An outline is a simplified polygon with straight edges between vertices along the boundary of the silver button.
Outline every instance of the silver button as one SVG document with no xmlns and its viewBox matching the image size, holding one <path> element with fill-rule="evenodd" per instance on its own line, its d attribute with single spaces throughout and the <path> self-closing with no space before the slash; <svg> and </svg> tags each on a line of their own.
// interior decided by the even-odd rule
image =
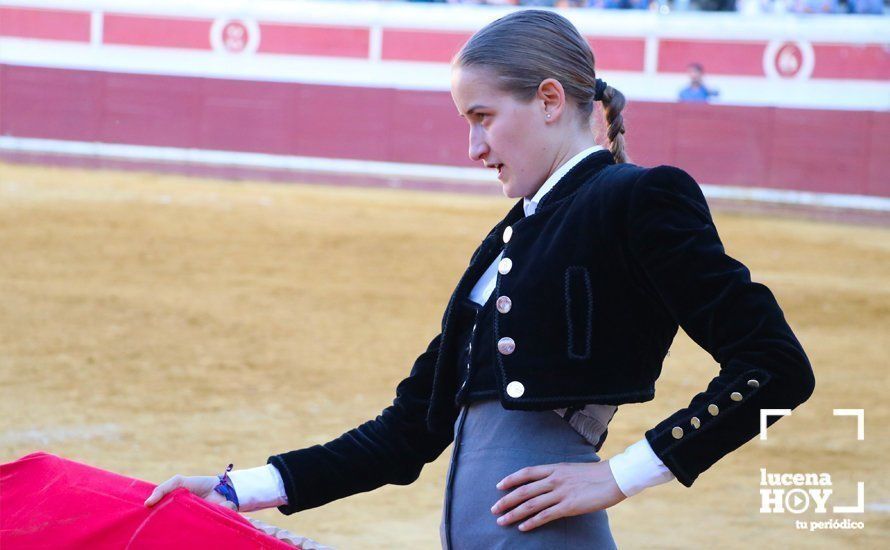
<svg viewBox="0 0 890 550">
<path fill-rule="evenodd" d="M 513 381 L 508 383 L 506 389 L 507 393 L 510 397 L 515 398 L 521 397 L 524 393 L 524 386 L 521 382 Z"/>
<path fill-rule="evenodd" d="M 683 429 L 678 426 L 673 428 L 671 432 L 673 437 L 676 439 L 681 439 L 683 436 Z"/>
<path fill-rule="evenodd" d="M 754 388 L 758 388 L 759 386 L 759 382 L 755 379 L 750 379 L 752 380 L 748 380 L 747 385 L 750 387 Z"/>
<path fill-rule="evenodd" d="M 498 340 L 497 347 L 499 352 L 504 355 L 508 355 L 512 354 L 515 350 L 515 343 L 513 339 L 509 337 L 504 337 Z"/>
<path fill-rule="evenodd" d="M 715 404 L 710 404 L 707 409 L 709 413 L 713 416 L 717 416 L 719 412 L 719 407 Z"/>
<path fill-rule="evenodd" d="M 743 398 L 742 394 L 738 392 L 732 392 L 730 396 L 730 398 L 734 401 L 738 402 L 742 400 Z"/>
<path fill-rule="evenodd" d="M 501 275 L 505 275 L 509 273 L 512 268 L 512 260 L 509 258 L 502 258 L 498 265 L 498 270 Z"/>
<path fill-rule="evenodd" d="M 512 300 L 507 296 L 499 296 L 496 301 L 496 307 L 499 312 L 503 314 L 507 313 L 511 310 L 512 304 Z"/>
<path fill-rule="evenodd" d="M 503 241 L 504 243 L 508 243 L 512 237 L 513 231 L 511 226 L 507 226 L 504 230 L 502 235 Z"/>
<path fill-rule="evenodd" d="M 690 424 L 696 429 L 698 429 L 699 428 L 701 423 L 699 418 L 693 416 L 690 420 Z"/>
</svg>

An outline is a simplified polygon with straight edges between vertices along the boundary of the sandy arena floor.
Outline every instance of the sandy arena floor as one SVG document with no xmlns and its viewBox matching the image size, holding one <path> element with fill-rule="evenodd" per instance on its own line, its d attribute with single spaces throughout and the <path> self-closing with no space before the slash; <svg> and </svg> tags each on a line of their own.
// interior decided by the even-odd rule
<svg viewBox="0 0 890 550">
<path fill-rule="evenodd" d="M 226 182 L 146 174 L 0 165 L 0 462 L 41 449 L 156 483 L 174 474 L 217 474 L 228 461 L 242 468 L 265 464 L 267 455 L 326 441 L 378 414 L 393 399 L 395 386 L 437 330 L 443 308 L 474 247 L 511 204 L 507 199 L 426 193 Z M 818 390 L 809 402 L 772 428 L 768 442 L 753 440 L 702 475 L 691 490 L 675 483 L 651 489 L 609 510 L 613 530 L 621 548 L 885 547 L 890 533 L 890 478 L 887 465 L 890 382 L 887 371 L 890 294 L 890 229 L 716 213 L 726 248 L 772 289 L 815 366 Z M 410 487 L 388 487 L 287 517 L 272 509 L 256 517 L 338 548 L 436 548 L 444 477 L 449 450 Z M 814 514 L 760 515 L 759 468 L 774 472 L 830 472 L 835 486 L 830 504 L 855 505 L 855 481 L 865 481 L 866 514 L 845 516 L 866 522 L 864 531 L 797 531 L 793 521 L 826 519 Z M 653 403 L 621 407 L 601 456 L 613 456 L 707 385 L 717 368 L 709 356 L 682 334 L 674 344 Z M 855 440 L 855 418 L 833 418 L 832 408 L 865 408 L 866 441 Z"/>
</svg>

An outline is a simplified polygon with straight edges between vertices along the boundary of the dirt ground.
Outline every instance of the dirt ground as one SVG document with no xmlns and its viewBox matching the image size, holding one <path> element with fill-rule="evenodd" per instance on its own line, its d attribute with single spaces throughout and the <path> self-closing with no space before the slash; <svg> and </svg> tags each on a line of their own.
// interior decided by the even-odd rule
<svg viewBox="0 0 890 550">
<path fill-rule="evenodd" d="M 214 475 L 229 461 L 242 468 L 265 464 L 267 455 L 326 441 L 372 417 L 391 402 L 396 385 L 437 330 L 443 308 L 474 247 L 512 203 L 500 198 L 385 190 L 242 183 L 128 172 L 106 172 L 0 164 L 0 463 L 40 449 L 156 483 L 175 473 Z M 609 510 L 612 529 L 621 548 L 886 547 L 890 534 L 888 326 L 890 314 L 890 229 L 716 212 L 716 221 L 728 250 L 773 290 L 816 368 L 818 389 L 811 400 L 772 428 L 767 442 L 754 439 L 703 474 L 691 489 L 674 482 L 645 491 Z M 287 517 L 272 509 L 254 514 L 258 518 L 340 548 L 436 548 L 448 450 L 412 486 L 384 488 Z M 619 452 L 705 387 L 718 368 L 711 358 L 681 333 L 671 350 L 653 402 L 620 407 L 601 455 L 606 458 Z M 865 482 L 865 514 L 760 515 L 760 467 L 772 472 L 829 472 L 834 485 L 830 505 L 855 505 L 857 480 Z M 822 520 L 824 516 L 865 521 L 864 530 L 797 531 L 795 521 Z M 856 441 L 854 417 L 832 417 L 832 408 L 865 408 L 865 441 Z"/>
</svg>

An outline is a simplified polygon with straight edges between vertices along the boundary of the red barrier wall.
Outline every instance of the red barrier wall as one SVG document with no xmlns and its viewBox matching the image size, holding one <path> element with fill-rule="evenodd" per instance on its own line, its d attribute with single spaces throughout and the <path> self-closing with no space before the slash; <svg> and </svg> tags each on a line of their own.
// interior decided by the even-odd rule
<svg viewBox="0 0 890 550">
<path fill-rule="evenodd" d="M 449 93 L 114 73 L 29 67 L 0 65 L 0 133 L 7 136 L 309 156 L 476 167 L 467 157 L 466 124 L 457 117 Z M 705 183 L 882 196 L 890 197 L 890 155 L 886 155 L 890 134 L 890 113 L 869 111 L 833 111 L 764 107 L 741 107 L 633 101 L 626 110 L 627 140 L 633 161 L 643 165 L 668 164 L 680 166 Z"/>
</svg>

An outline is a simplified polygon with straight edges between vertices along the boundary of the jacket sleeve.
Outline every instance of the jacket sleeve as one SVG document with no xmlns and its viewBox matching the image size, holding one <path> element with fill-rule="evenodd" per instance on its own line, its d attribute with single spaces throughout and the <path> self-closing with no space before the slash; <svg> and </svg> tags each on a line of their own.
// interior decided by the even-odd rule
<svg viewBox="0 0 890 550">
<path fill-rule="evenodd" d="M 409 376 L 399 383 L 393 404 L 383 410 L 380 415 L 328 443 L 272 456 L 268 460 L 282 475 L 289 504 L 277 507 L 286 516 L 302 510 L 313 508 L 356 493 L 369 491 L 386 484 L 408 485 L 417 479 L 424 464 L 433 461 L 446 449 L 453 439 L 453 431 L 447 429 L 441 433 L 432 433 L 427 429 L 426 418 L 433 373 L 442 334 L 433 339 L 426 351 L 417 358 Z"/>
<path fill-rule="evenodd" d="M 700 473 L 759 433 L 761 408 L 792 409 L 807 400 L 814 390 L 814 374 L 804 351 L 786 321 L 782 311 L 770 290 L 762 284 L 751 281 L 749 269 L 725 252 L 700 187 L 685 171 L 670 166 L 660 166 L 647 170 L 634 184 L 629 202 L 628 235 L 631 253 L 641 268 L 645 281 L 660 299 L 669 314 L 697 344 L 710 353 L 721 368 L 704 391 L 694 396 L 688 406 L 676 412 L 645 433 L 653 450 L 683 485 L 690 487 Z M 780 417 L 770 416 L 767 424 L 773 424 Z"/>
</svg>

